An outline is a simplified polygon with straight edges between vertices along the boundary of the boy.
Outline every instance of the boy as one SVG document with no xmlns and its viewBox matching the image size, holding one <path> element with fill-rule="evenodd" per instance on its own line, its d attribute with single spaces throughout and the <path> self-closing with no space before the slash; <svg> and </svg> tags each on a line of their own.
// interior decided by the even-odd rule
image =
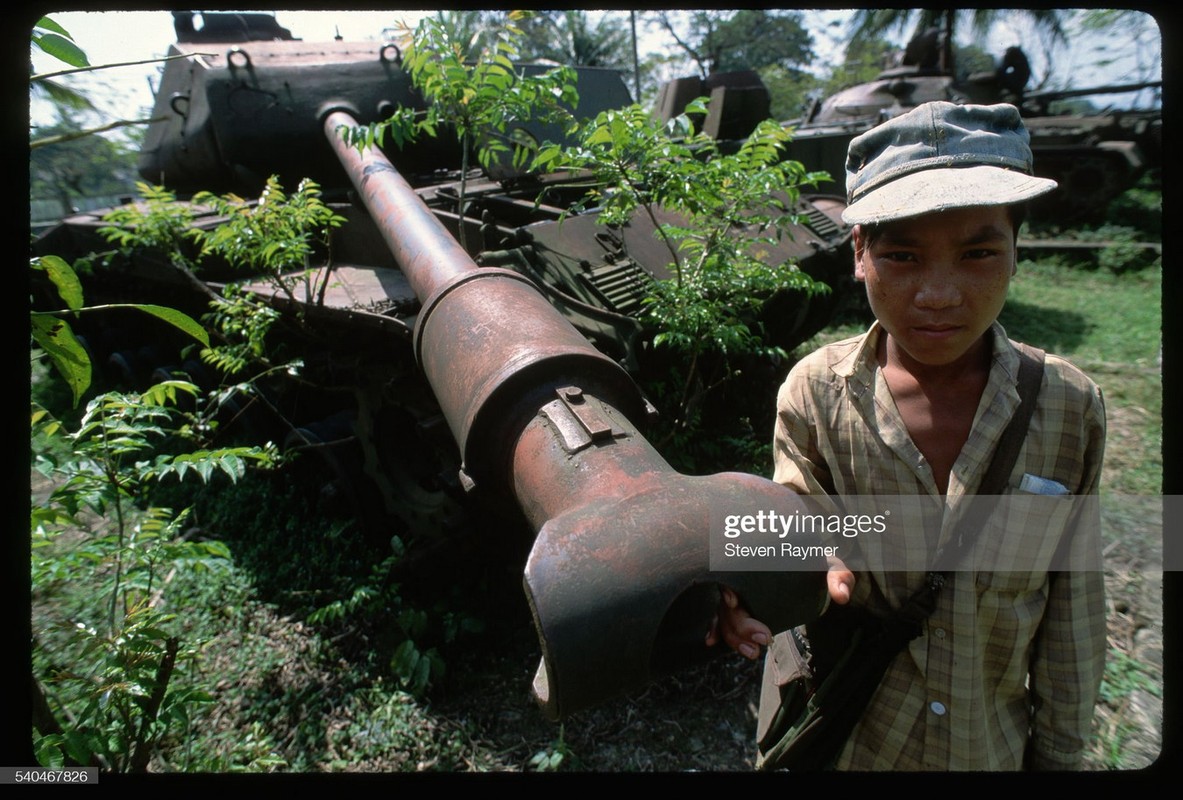
<svg viewBox="0 0 1183 800">
<path fill-rule="evenodd" d="M 996 322 L 1016 267 L 1016 240 L 1024 203 L 1055 188 L 1055 182 L 1032 176 L 1028 135 L 1013 105 L 979 106 L 934 102 L 892 119 L 854 139 L 848 151 L 846 223 L 854 224 L 855 278 L 864 283 L 876 321 L 865 335 L 822 348 L 795 365 L 778 394 L 774 479 L 802 494 L 909 495 L 940 504 L 938 530 L 894 529 L 908 546 L 925 548 L 948 540 L 966 497 L 974 495 L 1000 436 L 1018 404 L 1016 348 Z M 1105 647 L 1103 576 L 1098 570 L 1050 572 L 1037 565 L 1029 572 L 957 571 L 949 575 L 919 636 L 896 656 L 834 765 L 839 769 L 962 770 L 1073 769 L 1080 766 L 1102 673 Z M 1104 407 L 1097 386 L 1065 360 L 1049 355 L 1029 430 L 1005 493 L 1035 489 L 1038 493 L 1097 494 L 1104 441 Z M 884 617 L 906 600 L 925 575 L 873 569 L 855 574 L 835 560 L 827 577 L 831 602 L 862 607 Z M 707 642 L 724 641 L 750 659 L 772 638 L 768 628 L 748 615 L 733 592 L 724 588 L 719 616 Z M 1096 527 L 1072 546 L 1100 553 Z"/>
</svg>

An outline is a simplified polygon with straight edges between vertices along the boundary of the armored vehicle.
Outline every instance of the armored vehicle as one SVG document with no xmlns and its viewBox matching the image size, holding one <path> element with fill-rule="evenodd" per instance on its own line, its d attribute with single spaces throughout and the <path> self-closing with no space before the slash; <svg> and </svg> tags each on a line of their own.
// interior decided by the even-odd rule
<svg viewBox="0 0 1183 800">
<path fill-rule="evenodd" d="M 1027 57 L 1019 47 L 1010 47 L 997 59 L 995 70 L 959 76 L 936 29 L 917 35 L 897 56 L 895 65 L 882 71 L 873 81 L 851 87 L 812 102 L 801 117 L 784 122 L 795 130 L 790 156 L 817 169 L 826 170 L 837 183 L 827 188 L 840 190 L 845 173 L 845 155 L 850 140 L 877 123 L 932 100 L 983 104 L 1008 102 L 1018 106 L 1030 133 L 1036 174 L 1058 181 L 1059 188 L 1032 204 L 1032 215 L 1065 225 L 1098 218 L 1112 199 L 1135 184 L 1145 173 L 1161 165 L 1162 110 L 1123 110 L 1110 108 L 1087 113 L 1054 113 L 1054 102 L 1076 98 L 1099 97 L 1161 87 L 1161 82 L 1109 85 L 1061 91 L 1029 91 L 1031 70 Z"/>
<path fill-rule="evenodd" d="M 178 38 L 162 77 L 138 167 L 146 182 L 166 186 L 182 200 L 200 190 L 255 197 L 273 175 L 288 189 L 309 177 L 345 223 L 286 285 L 243 277 L 223 263 L 203 262 L 200 274 L 178 268 L 169 253 L 142 249 L 94 270 L 85 287 L 87 303 L 159 303 L 202 316 L 213 297 L 234 282 L 281 314 L 270 343 L 278 356 L 302 362 L 298 381 L 257 375 L 252 392 L 224 396 L 221 433 L 282 443 L 320 465 L 324 495 L 341 499 L 365 531 L 438 543 L 448 537 L 513 535 L 521 528 L 531 536 L 524 581 L 544 654 L 534 689 L 544 710 L 556 717 L 648 680 L 657 671 L 704 656 L 702 638 L 718 596 L 706 551 L 712 515 L 720 508 L 796 509 L 800 500 L 775 483 L 740 472 L 690 477 L 674 471 L 644 436 L 655 407 L 638 387 L 660 365 L 641 311 L 652 285 L 671 276 L 666 255 L 654 242 L 654 220 L 638 216 L 622 227 L 601 225 L 595 211 L 570 212 L 587 187 L 572 174 L 529 174 L 502 165 L 461 175 L 462 152 L 442 138 L 361 150 L 344 143 L 339 131 L 381 120 L 397 107 L 425 108 L 394 42 L 300 42 L 267 15 L 207 15 L 199 32 L 186 12 L 176 12 Z M 822 328 L 841 293 L 851 260 L 840 196 L 801 196 L 794 232 L 767 255 L 834 288 L 825 296 L 786 291 L 769 297 L 758 320 L 788 349 Z M 179 371 L 211 389 L 224 377 L 132 312 L 78 328 L 107 382 L 136 387 Z M 746 573 L 729 579 L 753 605 L 777 596 L 762 618 L 788 624 L 818 611 L 821 573 L 773 583 L 769 574 Z M 34 252 L 74 259 L 106 248 L 101 212 L 71 216 L 39 239 Z M 613 70 L 578 68 L 579 118 L 631 103 L 626 86 Z M 191 225 L 208 230 L 224 222 L 212 208 L 191 205 Z M 750 115 L 715 130 L 741 138 L 755 123 Z M 540 142 L 555 133 L 537 128 Z"/>
</svg>

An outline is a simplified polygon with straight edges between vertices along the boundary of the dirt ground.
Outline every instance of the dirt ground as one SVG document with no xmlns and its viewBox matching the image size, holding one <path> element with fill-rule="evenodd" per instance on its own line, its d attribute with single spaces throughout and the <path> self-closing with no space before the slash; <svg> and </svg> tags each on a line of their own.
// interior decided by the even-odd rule
<svg viewBox="0 0 1183 800">
<path fill-rule="evenodd" d="M 561 728 L 544 720 L 529 698 L 530 679 L 537 667 L 538 647 L 531 631 L 524 631 L 495 653 L 473 654 L 472 664 L 457 665 L 458 670 L 473 670 L 474 690 L 450 697 L 435 710 L 443 716 L 479 730 L 481 747 L 499 755 L 501 769 L 526 769 L 531 754 L 554 751 L 561 738 L 568 759 L 562 768 L 601 772 L 711 772 L 752 771 L 755 753 L 753 739 L 760 678 L 760 664 L 729 656 L 664 678 L 642 691 L 573 716 Z M 1094 747 L 1085 758 L 1087 770 L 1133 770 L 1150 766 L 1160 754 L 1162 738 L 1162 576 L 1120 566 L 1121 554 L 1115 550 L 1107 554 L 1110 660 L 1125 655 L 1143 666 L 1147 682 L 1098 705 L 1094 723 Z M 489 679 L 477 681 L 478 671 Z"/>
</svg>

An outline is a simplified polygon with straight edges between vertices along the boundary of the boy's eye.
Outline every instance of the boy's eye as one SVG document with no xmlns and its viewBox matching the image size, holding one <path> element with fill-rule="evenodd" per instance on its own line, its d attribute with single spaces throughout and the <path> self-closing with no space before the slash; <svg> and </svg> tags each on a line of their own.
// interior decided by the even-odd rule
<svg viewBox="0 0 1183 800">
<path fill-rule="evenodd" d="M 907 251 L 885 251 L 877 257 L 883 260 L 897 262 L 906 262 L 915 261 L 915 255 Z"/>
<path fill-rule="evenodd" d="M 965 252 L 964 258 L 968 260 L 979 260 L 992 258 L 998 254 L 997 250 L 986 248 L 976 248 Z"/>
</svg>

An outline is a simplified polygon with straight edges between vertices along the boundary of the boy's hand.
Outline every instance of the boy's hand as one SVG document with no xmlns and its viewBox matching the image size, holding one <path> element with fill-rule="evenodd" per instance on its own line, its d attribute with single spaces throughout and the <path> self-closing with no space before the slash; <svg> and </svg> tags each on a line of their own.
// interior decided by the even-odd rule
<svg viewBox="0 0 1183 800">
<path fill-rule="evenodd" d="M 720 586 L 721 598 L 719 606 L 706 637 L 705 642 L 708 647 L 713 646 L 721 641 L 745 657 L 754 660 L 759 656 L 761 647 L 771 642 L 771 632 L 766 625 L 752 617 L 748 611 L 740 604 L 738 596 L 728 587 Z"/>
<path fill-rule="evenodd" d="M 705 639 L 705 644 L 710 648 L 721 641 L 746 658 L 753 660 L 759 656 L 761 647 L 771 642 L 772 634 L 768 626 L 752 617 L 742 605 L 734 591 L 726 586 L 720 586 L 721 596 L 720 603 Z M 851 600 L 855 577 L 842 561 L 831 557 L 827 574 L 827 590 L 832 601 L 842 606 Z"/>
</svg>

